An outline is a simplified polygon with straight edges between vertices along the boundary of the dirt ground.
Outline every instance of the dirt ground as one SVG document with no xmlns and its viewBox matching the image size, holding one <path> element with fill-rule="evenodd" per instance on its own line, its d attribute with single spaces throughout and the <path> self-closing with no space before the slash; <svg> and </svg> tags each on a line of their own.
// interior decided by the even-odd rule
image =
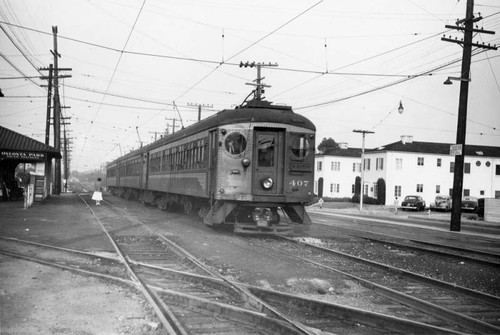
<svg viewBox="0 0 500 335">
<path fill-rule="evenodd" d="M 83 335 L 98 334 L 102 335 L 121 334 L 154 334 L 158 324 L 150 319 L 150 312 L 144 308 L 145 301 L 138 295 L 131 292 L 130 288 L 106 283 L 102 280 L 47 266 L 2 255 L 0 259 L 0 334 L 4 335 L 13 334 L 68 334 Z"/>
</svg>

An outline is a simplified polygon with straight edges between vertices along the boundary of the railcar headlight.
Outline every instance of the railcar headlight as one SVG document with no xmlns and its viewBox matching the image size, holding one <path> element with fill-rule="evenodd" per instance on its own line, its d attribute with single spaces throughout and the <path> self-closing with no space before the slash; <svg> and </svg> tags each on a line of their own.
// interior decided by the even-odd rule
<svg viewBox="0 0 500 335">
<path fill-rule="evenodd" d="M 273 186 L 274 182 L 272 178 L 268 177 L 263 180 L 262 181 L 262 185 L 264 189 L 271 189 Z"/>
<path fill-rule="evenodd" d="M 248 168 L 249 167 L 251 163 L 249 159 L 247 158 L 243 158 L 241 162 L 243 167 L 246 168 Z"/>
</svg>

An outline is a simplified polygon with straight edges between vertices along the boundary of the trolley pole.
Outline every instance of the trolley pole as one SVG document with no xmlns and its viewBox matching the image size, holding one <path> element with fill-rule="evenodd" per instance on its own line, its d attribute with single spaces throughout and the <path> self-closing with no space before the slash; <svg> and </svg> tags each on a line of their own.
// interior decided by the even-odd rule
<svg viewBox="0 0 500 335">
<path fill-rule="evenodd" d="M 366 134 L 371 134 L 375 133 L 373 131 L 361 130 L 353 130 L 353 132 L 358 133 L 362 133 L 362 144 L 361 165 L 361 180 L 360 201 L 360 212 L 364 211 L 363 210 L 363 206 L 364 186 L 364 169 L 365 171 L 364 162 L 365 141 L 365 138 Z"/>
</svg>

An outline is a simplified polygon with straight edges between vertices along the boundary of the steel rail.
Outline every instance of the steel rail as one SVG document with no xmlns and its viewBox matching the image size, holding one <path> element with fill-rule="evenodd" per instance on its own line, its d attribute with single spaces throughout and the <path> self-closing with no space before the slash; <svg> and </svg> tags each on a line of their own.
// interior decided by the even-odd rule
<svg viewBox="0 0 500 335">
<path fill-rule="evenodd" d="M 45 244 L 37 242 L 24 240 L 16 238 L 1 236 L 0 235 L 0 239 L 32 245 L 61 251 L 83 255 L 92 257 L 96 257 L 110 260 L 117 261 L 119 260 L 118 256 L 114 257 L 89 252 L 57 246 Z"/>
<path fill-rule="evenodd" d="M 164 305 L 159 304 L 156 298 L 136 274 L 132 269 L 129 263 L 118 246 L 101 221 L 83 197 L 79 195 L 79 197 L 84 203 L 90 211 L 102 229 L 109 239 L 122 263 L 126 268 L 132 280 L 136 283 L 138 288 L 148 301 L 163 325 L 164 328 L 168 335 L 188 334 L 182 327 L 176 318 L 171 319 L 172 313 L 168 310 L 163 309 Z"/>
<path fill-rule="evenodd" d="M 401 247 L 411 248 L 437 254 L 443 254 L 450 257 L 466 259 L 481 264 L 491 266 L 496 266 L 500 265 L 500 255 L 498 254 L 477 250 L 451 246 L 438 244 L 434 243 L 411 238 L 406 238 L 399 236 L 389 235 L 372 232 L 368 232 L 352 228 L 338 227 L 334 227 L 334 229 L 343 231 L 348 235 L 365 239 L 377 242 L 381 242 Z M 384 237 L 388 237 L 400 240 L 407 240 L 419 244 L 426 245 L 430 247 L 434 247 L 438 249 L 442 249 L 467 253 L 475 254 L 479 256 L 479 257 L 474 257 L 470 255 L 458 255 L 452 252 L 435 250 L 427 248 L 383 239 Z M 318 227 L 319 230 L 331 232 L 331 229 L 320 227 Z M 369 236 L 370 235 L 379 236 L 383 237 L 382 239 L 375 239 Z M 349 231 L 353 231 L 362 235 L 368 235 L 368 236 L 361 236 L 354 233 L 350 233 Z M 482 256 L 490 258 L 490 260 L 482 258 L 481 257 Z"/>
<path fill-rule="evenodd" d="M 225 282 L 231 287 L 251 306 L 259 312 L 268 312 L 275 317 L 284 321 L 303 334 L 315 335 L 314 331 L 306 327 L 299 322 L 289 318 L 253 294 L 243 286 L 229 280 L 218 273 L 210 269 L 202 262 L 192 255 L 186 250 L 177 245 L 176 243 L 164 236 L 154 229 L 119 209 L 116 210 L 119 210 L 130 219 L 143 226 L 174 248 L 195 264 L 196 264 L 205 271 L 215 277 L 220 279 Z M 116 207 L 109 202 L 105 202 L 111 206 Z"/>
</svg>

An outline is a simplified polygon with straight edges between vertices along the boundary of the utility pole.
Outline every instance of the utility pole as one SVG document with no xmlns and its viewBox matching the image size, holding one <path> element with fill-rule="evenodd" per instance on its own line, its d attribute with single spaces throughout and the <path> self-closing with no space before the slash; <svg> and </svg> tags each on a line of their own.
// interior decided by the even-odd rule
<svg viewBox="0 0 500 335">
<path fill-rule="evenodd" d="M 54 120 L 54 148 L 60 152 L 61 148 L 61 136 L 60 132 L 61 112 L 60 100 L 59 91 L 59 78 L 68 77 L 71 76 L 59 76 L 59 70 L 72 70 L 70 69 L 59 69 L 58 64 L 58 59 L 62 56 L 58 53 L 57 44 L 57 35 L 58 31 L 57 26 L 52 26 L 53 36 L 53 41 L 54 49 L 52 53 L 54 57 L 54 67 L 53 80 L 54 94 L 53 98 Z M 61 159 L 57 158 L 55 159 L 54 176 L 54 194 L 59 195 L 61 191 Z"/>
<path fill-rule="evenodd" d="M 364 211 L 363 210 L 363 206 L 364 186 L 364 169 L 365 171 L 364 162 L 365 141 L 365 138 L 366 134 L 371 134 L 375 133 L 373 131 L 361 130 L 353 130 L 353 132 L 358 133 L 362 133 L 362 144 L 361 165 L 361 180 L 360 201 L 360 212 Z"/>
<path fill-rule="evenodd" d="M 261 77 L 261 68 L 264 67 L 276 67 L 279 65 L 276 63 L 260 63 L 250 62 L 252 63 L 247 62 L 243 63 L 244 62 L 240 62 L 239 67 L 257 67 L 257 79 L 254 80 L 255 84 L 253 83 L 246 83 L 246 85 L 256 86 L 255 95 L 255 100 L 259 101 L 262 100 L 263 96 L 262 96 L 265 92 L 264 88 L 272 87 L 269 85 L 263 84 L 262 82 L 265 78 L 266 77 Z"/>
<path fill-rule="evenodd" d="M 205 104 L 191 103 L 186 104 L 189 106 L 197 106 L 198 108 L 198 123 L 201 119 L 201 111 L 202 107 L 207 108 L 213 108 L 213 105 L 209 104 Z"/>
<path fill-rule="evenodd" d="M 59 91 L 58 68 L 58 59 L 60 56 L 57 50 L 57 35 L 58 31 L 57 26 L 52 26 L 53 35 L 53 39 L 54 49 L 53 53 L 54 59 L 54 104 L 53 102 L 54 110 L 54 147 L 59 153 L 61 148 L 60 129 L 60 115 L 61 111 L 60 106 Z M 61 159 L 57 158 L 56 157 L 55 164 L 54 192 L 57 195 L 59 195 L 61 191 Z"/>
<path fill-rule="evenodd" d="M 465 153 L 467 113 L 468 93 L 470 78 L 470 69 L 472 53 L 472 46 L 497 50 L 495 46 L 492 47 L 488 45 L 473 43 L 473 32 L 494 34 L 494 32 L 488 31 L 481 29 L 474 29 L 474 23 L 480 21 L 482 17 L 474 17 L 473 11 L 474 7 L 474 0 L 467 0 L 466 11 L 466 18 L 456 22 L 456 26 L 445 25 L 446 28 L 460 30 L 464 31 L 464 38 L 460 40 L 443 37 L 442 40 L 459 44 L 463 46 L 463 51 L 461 71 L 461 77 L 448 79 L 458 79 L 460 82 L 460 90 L 457 129 L 455 152 L 454 177 L 452 195 L 452 209 L 450 227 L 450 231 L 460 231 L 461 227 L 461 206 L 463 186 L 464 159 Z"/>
<path fill-rule="evenodd" d="M 50 64 L 49 68 L 42 68 L 39 70 L 48 70 L 49 72 L 48 76 L 43 76 L 39 78 L 43 80 L 48 80 L 48 84 L 47 86 L 48 90 L 47 99 L 47 105 L 46 122 L 45 139 L 45 143 L 46 145 L 50 145 L 50 128 L 51 112 L 52 104 L 51 106 L 52 90 L 53 70 L 53 66 L 54 65 Z"/>
</svg>

